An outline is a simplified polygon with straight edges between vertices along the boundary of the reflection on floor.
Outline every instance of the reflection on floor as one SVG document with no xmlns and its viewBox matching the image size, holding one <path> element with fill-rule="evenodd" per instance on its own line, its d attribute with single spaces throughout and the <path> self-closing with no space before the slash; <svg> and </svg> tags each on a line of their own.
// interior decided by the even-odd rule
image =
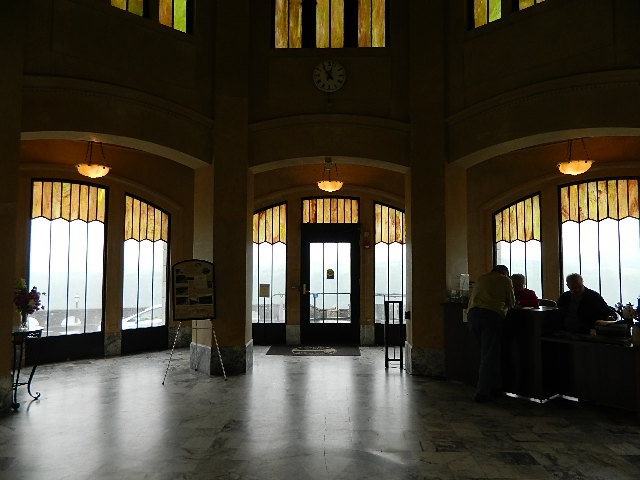
<svg viewBox="0 0 640 480">
<path fill-rule="evenodd" d="M 305 357 L 265 356 L 267 347 L 256 347 L 253 373 L 224 380 L 188 370 L 188 350 L 177 351 L 165 385 L 161 385 L 169 353 L 165 352 L 43 366 L 38 371 L 33 386 L 44 395 L 30 404 L 22 390 L 20 412 L 0 418 L 0 479 L 253 479 L 257 480 L 356 479 L 605 479 L 640 479 L 640 425 L 630 414 L 562 400 L 540 405 L 506 397 L 491 404 L 476 404 L 471 401 L 472 389 L 458 384 L 404 374 L 395 368 L 385 372 L 383 353 L 380 348 L 363 348 L 361 357 Z"/>
</svg>

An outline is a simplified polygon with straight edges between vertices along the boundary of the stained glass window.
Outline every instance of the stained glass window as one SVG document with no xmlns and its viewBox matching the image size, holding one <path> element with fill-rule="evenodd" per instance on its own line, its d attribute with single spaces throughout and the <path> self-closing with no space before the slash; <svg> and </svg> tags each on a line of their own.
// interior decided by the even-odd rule
<svg viewBox="0 0 640 480">
<path fill-rule="evenodd" d="M 473 0 L 474 27 L 478 27 L 501 18 L 501 4 L 502 0 Z"/>
<path fill-rule="evenodd" d="M 111 0 L 111 5 L 120 9 L 125 10 L 131 13 L 141 16 L 145 15 L 144 4 L 144 0 Z"/>
<path fill-rule="evenodd" d="M 494 214 L 495 240 L 494 246 L 495 250 L 495 264 L 502 264 L 508 267 L 511 274 L 523 274 L 526 279 L 527 288 L 535 291 L 538 297 L 542 298 L 542 276 L 540 222 L 540 194 L 535 194 L 516 202 L 502 209 Z"/>
<path fill-rule="evenodd" d="M 287 224 L 286 202 L 256 212 L 253 217 L 253 282 L 252 319 L 253 323 L 285 323 L 286 289 L 286 258 Z"/>
<path fill-rule="evenodd" d="M 623 178 L 619 179 L 604 179 L 560 186 L 560 201 L 562 266 L 563 278 L 572 273 L 578 273 L 582 275 L 586 287 L 598 291 L 611 306 L 620 301 L 635 304 L 640 294 L 640 226 L 638 204 L 638 178 Z"/>
<path fill-rule="evenodd" d="M 405 213 L 399 209 L 376 202 L 374 206 L 375 223 L 375 323 L 384 323 L 385 318 L 384 305 L 384 300 L 402 300 L 403 309 L 406 304 L 406 234 Z M 399 323 L 399 318 L 393 318 L 392 323 Z"/>
<path fill-rule="evenodd" d="M 30 228 L 29 284 L 46 293 L 42 300 L 45 310 L 36 312 L 28 319 L 32 328 L 42 328 L 43 336 L 55 336 L 102 331 L 104 252 L 107 189 L 96 185 L 63 181 L 37 180 L 32 182 L 32 202 Z"/>
<path fill-rule="evenodd" d="M 275 0 L 275 48 L 300 48 L 305 47 L 328 48 L 357 47 L 384 47 L 386 43 L 386 0 L 359 0 L 355 1 L 335 0 L 317 0 L 313 1 L 297 0 Z M 315 37 L 308 35 L 313 32 L 303 32 L 303 26 L 315 26 Z"/>
<path fill-rule="evenodd" d="M 166 322 L 166 304 L 170 220 L 169 213 L 147 202 L 126 194 L 125 205 L 123 267 L 123 299 L 122 330 L 163 326 Z"/>
<path fill-rule="evenodd" d="M 519 10 L 522 10 L 534 5 L 537 4 L 544 2 L 544 0 L 519 0 Z"/>
<path fill-rule="evenodd" d="M 159 0 L 159 20 L 161 24 L 171 27 L 182 32 L 187 32 L 187 16 L 188 0 Z"/>
<path fill-rule="evenodd" d="M 359 203 L 357 199 L 342 197 L 319 197 L 321 198 L 303 199 L 302 204 L 302 223 L 359 223 Z"/>
</svg>

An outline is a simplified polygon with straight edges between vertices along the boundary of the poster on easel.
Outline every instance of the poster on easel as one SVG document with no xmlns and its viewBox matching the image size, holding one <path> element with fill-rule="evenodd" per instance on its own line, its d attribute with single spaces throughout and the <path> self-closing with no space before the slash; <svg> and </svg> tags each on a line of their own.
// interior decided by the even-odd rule
<svg viewBox="0 0 640 480">
<path fill-rule="evenodd" d="M 185 321 L 211 319 L 215 319 L 215 279 L 213 262 L 194 259 L 179 262 L 173 265 L 172 270 L 173 314 L 173 320 L 177 322 Z"/>
</svg>

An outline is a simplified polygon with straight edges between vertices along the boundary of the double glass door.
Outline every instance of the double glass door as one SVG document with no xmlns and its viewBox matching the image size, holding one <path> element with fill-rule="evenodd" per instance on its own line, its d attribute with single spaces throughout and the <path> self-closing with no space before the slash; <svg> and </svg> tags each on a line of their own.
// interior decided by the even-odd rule
<svg viewBox="0 0 640 480">
<path fill-rule="evenodd" d="M 316 224 L 307 224 L 302 226 L 301 311 L 301 339 L 303 344 L 359 344 L 359 246 L 358 242 L 359 234 L 358 227 L 354 225 Z"/>
</svg>

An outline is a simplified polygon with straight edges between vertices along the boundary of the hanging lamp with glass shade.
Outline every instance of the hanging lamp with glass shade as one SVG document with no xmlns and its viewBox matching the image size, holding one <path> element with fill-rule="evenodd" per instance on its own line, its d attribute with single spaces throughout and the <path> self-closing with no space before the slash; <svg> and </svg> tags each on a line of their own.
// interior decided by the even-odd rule
<svg viewBox="0 0 640 480">
<path fill-rule="evenodd" d="M 568 159 L 557 164 L 557 167 L 561 173 L 569 175 L 579 175 L 589 170 L 594 161 L 590 159 L 584 141 L 584 137 L 580 139 L 583 147 L 586 159 L 580 160 L 572 158 L 572 147 L 573 139 L 569 139 L 568 150 Z"/>
<path fill-rule="evenodd" d="M 96 142 L 100 147 L 100 151 L 102 156 L 102 160 L 106 162 L 102 143 L 100 142 L 88 141 L 87 150 L 85 155 L 84 162 L 75 165 L 78 172 L 82 175 L 91 178 L 98 178 L 103 177 L 109 173 L 110 167 L 103 164 L 93 163 L 93 147 Z"/>
<path fill-rule="evenodd" d="M 327 192 L 334 192 L 339 190 L 343 187 L 343 182 L 339 180 L 337 168 L 337 164 L 332 161 L 331 157 L 325 157 L 323 169 L 322 180 L 318 181 L 317 184 L 320 189 Z M 335 166 L 335 176 L 333 181 L 331 175 Z"/>
</svg>

